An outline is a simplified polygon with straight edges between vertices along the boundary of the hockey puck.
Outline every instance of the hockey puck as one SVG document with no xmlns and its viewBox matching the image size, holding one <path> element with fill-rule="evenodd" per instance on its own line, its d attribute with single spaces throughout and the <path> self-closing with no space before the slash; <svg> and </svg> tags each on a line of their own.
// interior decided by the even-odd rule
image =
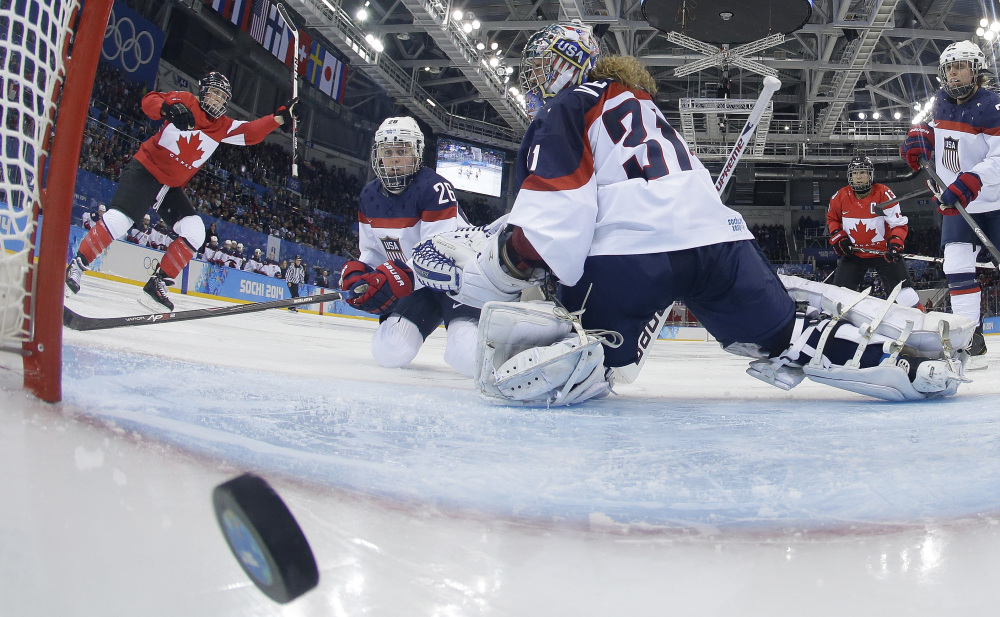
<svg viewBox="0 0 1000 617">
<path fill-rule="evenodd" d="M 312 551 L 300 527 L 283 501 L 268 483 L 260 477 L 248 473 L 221 484 L 213 490 L 213 504 L 218 522 L 229 547 L 243 569 L 257 587 L 277 603 L 287 603 L 315 587 L 318 583 L 319 574 Z"/>
</svg>

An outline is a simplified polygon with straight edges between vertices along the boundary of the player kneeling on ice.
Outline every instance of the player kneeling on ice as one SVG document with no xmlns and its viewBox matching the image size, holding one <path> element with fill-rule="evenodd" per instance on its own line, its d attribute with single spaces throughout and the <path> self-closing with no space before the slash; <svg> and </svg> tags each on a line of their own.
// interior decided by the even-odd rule
<svg viewBox="0 0 1000 617">
<path fill-rule="evenodd" d="M 119 183 L 108 209 L 88 232 L 67 268 L 65 282 L 69 292 L 78 293 L 81 287 L 83 271 L 117 239 L 124 237 L 135 221 L 141 220 L 150 208 L 157 211 L 161 219 L 179 236 L 168 245 L 159 265 L 145 286 L 138 301 L 153 311 L 174 311 L 167 289 L 205 242 L 205 225 L 182 189 L 222 143 L 245 146 L 259 143 L 277 127 L 290 125 L 296 100 L 289 101 L 270 115 L 248 122 L 234 120 L 224 115 L 231 95 L 229 80 L 219 72 L 211 72 L 199 81 L 199 97 L 189 92 L 151 92 L 142 97 L 142 110 L 153 120 L 165 120 L 161 129 L 142 144 L 134 157 L 123 169 Z"/>
<path fill-rule="evenodd" d="M 458 204 L 451 183 L 429 168 L 422 166 L 424 136 L 415 120 L 408 117 L 393 117 L 383 121 L 376 133 L 371 153 L 371 164 L 377 178 L 366 185 L 361 192 L 359 210 L 359 259 L 346 262 L 341 273 L 341 289 L 352 292 L 346 301 L 356 308 L 380 316 L 380 323 L 372 338 L 372 353 L 379 365 L 392 368 L 406 366 L 411 362 L 427 337 L 443 322 L 448 330 L 444 359 L 452 368 L 466 376 L 472 376 L 479 310 L 459 303 L 443 292 L 414 283 L 412 271 L 408 263 L 415 245 L 439 233 L 451 231 L 468 224 Z"/>
<path fill-rule="evenodd" d="M 654 104 L 655 84 L 648 72 L 632 57 L 614 57 L 597 60 L 597 43 L 588 27 L 578 22 L 550 26 L 528 38 L 520 72 L 533 119 L 522 142 L 516 165 L 519 192 L 508 217 L 485 228 L 471 228 L 437 236 L 415 248 L 413 264 L 417 278 L 428 286 L 446 291 L 459 301 L 483 308 L 478 335 L 476 382 L 487 396 L 531 404 L 565 405 L 609 394 L 621 368 L 637 364 L 645 346 L 644 329 L 656 312 L 678 300 L 685 303 L 727 351 L 755 358 L 747 372 L 781 388 L 790 389 L 806 376 L 828 385 L 895 401 L 953 394 L 963 378 L 964 351 L 976 325 L 963 318 L 907 308 L 851 291 L 789 277 L 783 281 L 772 271 L 739 213 L 727 208 L 719 198 L 710 175 Z M 558 280 L 561 307 L 549 302 L 516 302 L 522 290 L 539 284 L 547 274 Z"/>
</svg>

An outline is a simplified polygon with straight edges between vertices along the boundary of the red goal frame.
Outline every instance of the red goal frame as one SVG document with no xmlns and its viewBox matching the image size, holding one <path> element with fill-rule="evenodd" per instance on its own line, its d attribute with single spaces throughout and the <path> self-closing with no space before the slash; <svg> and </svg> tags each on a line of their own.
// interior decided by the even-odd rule
<svg viewBox="0 0 1000 617">
<path fill-rule="evenodd" d="M 72 40 L 67 39 L 67 48 L 63 51 L 65 77 L 58 106 L 58 116 L 48 152 L 49 171 L 39 195 L 44 215 L 38 245 L 28 259 L 36 259 L 35 268 L 29 270 L 25 283 L 29 296 L 24 300 L 34 302 L 33 310 L 27 312 L 32 337 L 22 344 L 25 389 L 44 401 L 59 402 L 62 397 L 62 322 L 64 281 L 71 214 L 82 139 L 89 109 L 89 102 L 113 0 L 86 0 L 83 4 Z M 46 162 L 44 154 L 39 160 L 37 177 L 42 178 Z"/>
</svg>

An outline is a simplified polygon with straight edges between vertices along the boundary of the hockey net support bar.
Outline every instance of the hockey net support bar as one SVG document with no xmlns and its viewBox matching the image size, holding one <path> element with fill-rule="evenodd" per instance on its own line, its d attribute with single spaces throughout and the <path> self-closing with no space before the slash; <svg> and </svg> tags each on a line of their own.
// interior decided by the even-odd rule
<svg viewBox="0 0 1000 617">
<path fill-rule="evenodd" d="M 0 12 L 0 36 L 5 37 L 0 72 L 3 82 L 3 120 L 4 152 L 0 233 L 0 340 L 6 349 L 19 342 L 24 359 L 24 388 L 44 401 L 61 401 L 62 317 L 63 280 L 68 248 L 68 235 L 81 143 L 98 62 L 113 0 L 88 0 L 81 11 L 77 0 L 47 3 L 12 0 Z M 45 212 L 40 233 L 36 233 L 39 214 Z M 55 130 L 50 130 L 58 107 Z"/>
</svg>

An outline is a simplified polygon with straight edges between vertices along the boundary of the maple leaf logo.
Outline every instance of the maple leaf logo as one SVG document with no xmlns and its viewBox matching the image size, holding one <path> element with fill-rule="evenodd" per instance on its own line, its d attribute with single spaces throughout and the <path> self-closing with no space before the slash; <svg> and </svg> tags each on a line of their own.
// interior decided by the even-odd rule
<svg viewBox="0 0 1000 617">
<path fill-rule="evenodd" d="M 861 221 L 858 221 L 853 229 L 850 230 L 849 234 L 856 244 L 863 245 L 869 245 L 873 243 L 877 236 L 877 233 L 875 229 L 869 229 L 865 223 Z"/>
<path fill-rule="evenodd" d="M 201 139 L 199 133 L 195 133 L 187 137 L 180 137 L 177 142 L 178 150 L 177 158 L 184 163 L 191 166 L 205 154 L 201 147 Z"/>
</svg>

